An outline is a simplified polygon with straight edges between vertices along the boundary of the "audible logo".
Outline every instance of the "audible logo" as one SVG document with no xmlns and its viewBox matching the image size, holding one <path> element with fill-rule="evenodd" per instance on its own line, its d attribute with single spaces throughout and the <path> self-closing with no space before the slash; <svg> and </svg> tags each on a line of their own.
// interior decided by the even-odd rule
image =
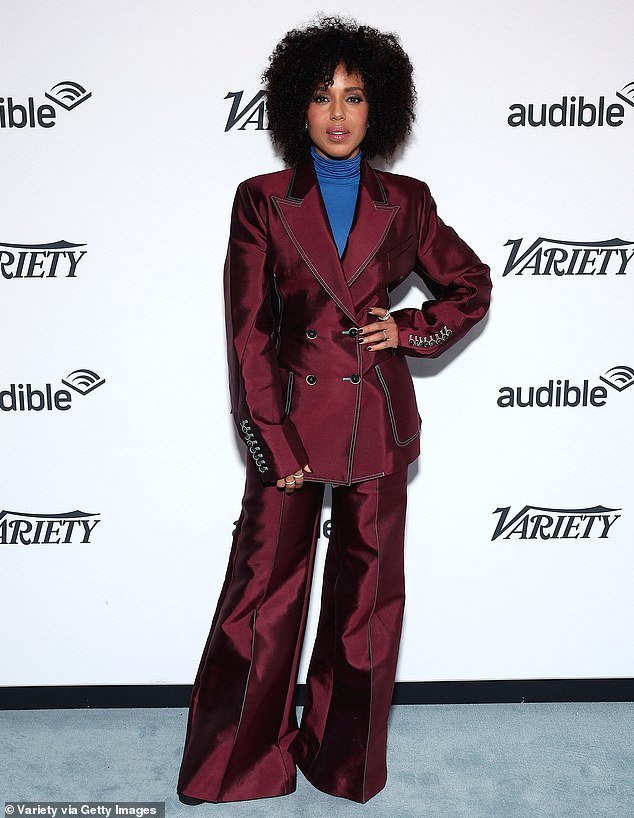
<svg viewBox="0 0 634 818">
<path fill-rule="evenodd" d="M 0 410 L 5 412 L 20 411 L 47 411 L 58 410 L 65 411 L 71 408 L 72 392 L 67 389 L 54 388 L 49 382 L 41 389 L 33 387 L 30 383 L 18 383 L 0 391 Z M 84 396 L 105 382 L 105 379 L 98 376 L 94 371 L 86 369 L 79 369 L 70 373 L 67 377 L 61 379 L 62 383 Z"/>
<path fill-rule="evenodd" d="M 538 386 L 520 386 L 514 387 L 508 386 L 500 387 L 497 405 L 502 408 L 525 407 L 573 407 L 590 405 L 597 407 L 605 405 L 608 393 L 605 387 L 597 385 L 591 387 L 588 379 L 584 380 L 582 386 L 575 386 L 567 379 L 550 379 L 546 385 Z M 599 378 L 620 393 L 634 383 L 634 369 L 626 366 L 614 366 Z"/>
<path fill-rule="evenodd" d="M 38 104 L 33 97 L 29 97 L 25 103 L 15 102 L 12 96 L 7 97 L 0 97 L 0 128 L 34 128 L 38 127 L 49 128 L 54 127 L 57 111 L 54 106 L 46 103 Z M 53 86 L 49 91 L 45 93 L 45 97 L 68 112 L 90 98 L 92 94 L 79 84 L 72 81 L 63 81 Z"/>
<path fill-rule="evenodd" d="M 589 102 L 582 96 L 563 96 L 561 102 L 534 104 L 513 103 L 509 108 L 511 112 L 506 120 L 511 127 L 543 127 L 582 126 L 586 127 L 601 126 L 617 127 L 622 124 L 625 113 L 625 106 L 617 102 L 607 103 L 605 96 L 600 95 L 596 103 Z M 629 105 L 634 106 L 634 82 L 630 82 L 616 92 L 616 96 Z"/>
</svg>

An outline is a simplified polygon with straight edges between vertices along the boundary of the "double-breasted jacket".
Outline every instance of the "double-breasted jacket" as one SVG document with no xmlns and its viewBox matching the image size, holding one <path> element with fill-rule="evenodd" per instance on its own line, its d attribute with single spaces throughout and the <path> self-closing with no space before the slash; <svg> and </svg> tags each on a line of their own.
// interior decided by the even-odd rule
<svg viewBox="0 0 634 818">
<path fill-rule="evenodd" d="M 291 168 L 247 178 L 238 185 L 233 203 L 223 281 L 231 411 L 237 428 L 266 485 L 309 464 L 312 470 L 303 479 L 343 485 L 388 474 L 416 459 L 420 453 L 421 418 L 406 356 L 437 357 L 464 336 L 488 312 L 491 289 L 490 269 L 438 214 L 428 184 L 418 179 L 373 168 L 363 155 L 355 211 L 344 253 L 340 260 L 311 156 Z M 390 292 L 413 271 L 418 274 L 434 297 L 419 308 L 403 308 L 390 312 L 398 327 L 398 346 L 373 351 L 358 343 L 358 328 L 379 319 L 366 311 L 372 306 L 390 308 Z"/>
</svg>

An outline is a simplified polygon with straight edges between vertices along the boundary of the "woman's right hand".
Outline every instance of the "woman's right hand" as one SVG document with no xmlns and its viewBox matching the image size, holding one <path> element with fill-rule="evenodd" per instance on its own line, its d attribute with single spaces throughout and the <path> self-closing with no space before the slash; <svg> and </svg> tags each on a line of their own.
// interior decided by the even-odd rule
<svg viewBox="0 0 634 818">
<path fill-rule="evenodd" d="M 295 489 L 303 487 L 304 482 L 304 472 L 312 473 L 312 470 L 307 463 L 303 468 L 303 469 L 278 480 L 277 481 L 277 486 L 284 489 L 287 494 L 292 493 Z"/>
</svg>

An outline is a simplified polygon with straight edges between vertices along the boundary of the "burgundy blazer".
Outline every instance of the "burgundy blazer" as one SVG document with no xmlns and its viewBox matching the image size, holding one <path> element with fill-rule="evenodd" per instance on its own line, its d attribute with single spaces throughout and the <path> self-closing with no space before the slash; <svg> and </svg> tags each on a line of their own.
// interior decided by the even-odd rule
<svg viewBox="0 0 634 818">
<path fill-rule="evenodd" d="M 303 480 L 348 484 L 388 474 L 419 457 L 421 421 L 413 382 L 405 356 L 436 357 L 463 337 L 488 312 L 491 289 L 490 269 L 439 215 L 427 184 L 415 178 L 376 169 L 362 155 L 360 182 L 354 217 L 343 256 L 339 257 L 311 156 L 294 167 L 245 179 L 238 185 L 233 204 L 224 273 L 224 294 L 231 413 L 266 485 L 309 464 L 312 470 Z M 421 308 L 401 308 L 391 313 L 398 327 L 399 347 L 369 351 L 357 342 L 358 328 L 379 319 L 366 311 L 369 306 L 389 307 L 391 290 L 415 271 L 435 298 L 423 303 Z"/>
</svg>

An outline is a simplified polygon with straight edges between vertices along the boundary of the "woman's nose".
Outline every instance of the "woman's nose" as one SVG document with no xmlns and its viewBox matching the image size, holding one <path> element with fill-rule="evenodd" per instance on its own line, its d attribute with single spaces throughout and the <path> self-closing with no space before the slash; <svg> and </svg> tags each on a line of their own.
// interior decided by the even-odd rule
<svg viewBox="0 0 634 818">
<path fill-rule="evenodd" d="M 330 116 L 332 118 L 339 119 L 343 117 L 343 109 L 341 103 L 336 101 L 332 103 Z"/>
</svg>

